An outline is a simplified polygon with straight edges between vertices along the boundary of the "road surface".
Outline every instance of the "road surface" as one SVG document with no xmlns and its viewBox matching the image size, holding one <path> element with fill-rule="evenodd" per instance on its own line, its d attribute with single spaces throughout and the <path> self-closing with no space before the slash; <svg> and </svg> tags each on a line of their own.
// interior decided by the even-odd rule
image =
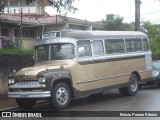
<svg viewBox="0 0 160 120">
<path fill-rule="evenodd" d="M 64 110 L 62 111 L 160 111 L 160 87 L 156 86 L 152 87 L 145 87 L 138 91 L 138 94 L 134 96 L 129 96 L 125 97 L 121 96 L 118 90 L 109 91 L 105 92 L 106 93 L 101 96 L 89 96 L 77 99 L 71 101 L 70 106 Z M 54 111 L 56 110 L 52 108 L 48 102 L 43 102 L 40 104 L 35 105 L 33 109 L 29 110 L 30 111 L 36 112 L 47 111 Z M 132 120 L 137 119 L 146 120 L 146 117 L 137 118 L 129 117 L 117 117 L 113 118 L 108 118 L 112 120 L 118 119 L 121 120 L 126 120 L 130 119 Z M 11 109 L 7 109 L 7 111 L 26 111 L 20 108 L 13 108 Z M 81 118 L 73 117 L 65 117 L 65 120 L 67 120 L 82 119 L 82 116 Z M 152 120 L 160 120 L 160 117 L 156 117 L 152 118 L 153 117 L 147 117 L 147 119 Z M 59 120 L 64 119 L 64 117 L 55 117 L 54 120 Z M 93 119 L 97 120 L 102 119 L 106 119 L 105 117 L 97 118 L 99 117 L 94 117 Z M 89 120 L 92 118 L 88 117 L 84 117 L 85 120 Z M 47 120 L 53 119 L 51 118 L 47 118 Z M 19 118 L 15 119 L 18 120 L 18 119 Z M 23 120 L 22 117 L 21 120 Z"/>
</svg>

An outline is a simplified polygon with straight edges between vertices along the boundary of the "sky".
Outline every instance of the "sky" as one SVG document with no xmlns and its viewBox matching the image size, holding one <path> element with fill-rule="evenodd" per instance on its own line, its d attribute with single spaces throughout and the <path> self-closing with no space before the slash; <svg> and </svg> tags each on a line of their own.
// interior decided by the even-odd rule
<svg viewBox="0 0 160 120">
<path fill-rule="evenodd" d="M 70 17 L 86 20 L 93 21 L 100 21 L 106 19 L 106 14 L 113 14 L 118 15 L 122 17 L 124 17 L 124 22 L 125 22 L 129 23 L 134 21 L 135 19 L 135 0 L 77 0 L 73 5 L 78 8 L 78 9 L 79 10 L 74 13 L 67 13 L 67 16 Z M 149 21 L 154 24 L 160 23 L 160 0 L 141 0 L 142 4 L 141 5 L 141 21 Z M 56 14 L 55 10 L 53 8 L 49 7 L 47 7 L 46 10 L 49 14 L 54 15 Z"/>
</svg>

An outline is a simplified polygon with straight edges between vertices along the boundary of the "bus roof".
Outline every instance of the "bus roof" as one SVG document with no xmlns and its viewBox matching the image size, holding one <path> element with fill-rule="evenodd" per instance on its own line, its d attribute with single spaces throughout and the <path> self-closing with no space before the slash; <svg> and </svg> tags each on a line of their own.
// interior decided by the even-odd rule
<svg viewBox="0 0 160 120">
<path fill-rule="evenodd" d="M 75 30 L 69 30 L 65 29 L 67 30 L 62 30 L 61 33 L 58 31 L 52 31 L 44 33 L 41 35 L 46 35 L 47 37 L 48 38 L 43 38 L 43 39 L 36 42 L 35 45 L 35 46 L 40 45 L 47 44 L 58 43 L 62 43 L 67 42 L 75 44 L 77 40 L 84 40 L 89 39 L 87 40 L 93 39 L 91 40 L 98 39 L 116 39 L 133 38 L 146 38 L 147 36 L 147 35 L 141 32 L 133 31 L 91 31 Z M 55 33 L 54 35 L 54 33 L 58 32 L 58 36 L 57 38 Z"/>
<path fill-rule="evenodd" d="M 62 37 L 66 37 L 78 39 L 89 39 L 93 38 L 91 39 L 98 38 L 139 38 L 137 37 L 145 38 L 147 37 L 146 34 L 142 33 L 143 32 L 133 31 L 85 31 L 79 30 L 65 31 L 66 30 L 62 31 Z"/>
</svg>

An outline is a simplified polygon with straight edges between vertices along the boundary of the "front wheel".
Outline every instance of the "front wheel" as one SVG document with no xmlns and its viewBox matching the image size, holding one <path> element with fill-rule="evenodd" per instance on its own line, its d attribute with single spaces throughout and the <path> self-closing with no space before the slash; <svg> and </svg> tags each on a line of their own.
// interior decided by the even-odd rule
<svg viewBox="0 0 160 120">
<path fill-rule="evenodd" d="M 50 101 L 53 106 L 57 109 L 59 110 L 62 109 L 66 108 L 68 106 L 70 102 L 71 94 L 69 86 L 65 83 L 63 82 L 59 82 L 61 83 L 57 83 L 53 88 L 52 91 L 51 95 L 52 93 L 51 97 L 51 101 Z"/>
<path fill-rule="evenodd" d="M 17 97 L 16 102 L 21 108 L 27 109 L 31 108 L 36 104 L 36 100 L 34 99 L 28 99 L 22 98 L 18 98 Z"/>
<path fill-rule="evenodd" d="M 119 88 L 120 93 L 124 96 L 132 96 L 136 94 L 138 90 L 138 79 L 136 75 L 135 74 L 131 74 L 129 81 L 128 86 L 123 88 Z"/>
</svg>

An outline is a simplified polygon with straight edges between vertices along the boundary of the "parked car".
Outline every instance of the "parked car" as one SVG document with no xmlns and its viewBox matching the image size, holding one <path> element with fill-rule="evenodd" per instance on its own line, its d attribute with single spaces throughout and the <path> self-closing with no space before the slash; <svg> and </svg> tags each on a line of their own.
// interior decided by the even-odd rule
<svg viewBox="0 0 160 120">
<path fill-rule="evenodd" d="M 153 66 L 152 77 L 150 81 L 146 82 L 146 85 L 160 85 L 160 61 L 153 61 L 152 66 Z"/>
</svg>

